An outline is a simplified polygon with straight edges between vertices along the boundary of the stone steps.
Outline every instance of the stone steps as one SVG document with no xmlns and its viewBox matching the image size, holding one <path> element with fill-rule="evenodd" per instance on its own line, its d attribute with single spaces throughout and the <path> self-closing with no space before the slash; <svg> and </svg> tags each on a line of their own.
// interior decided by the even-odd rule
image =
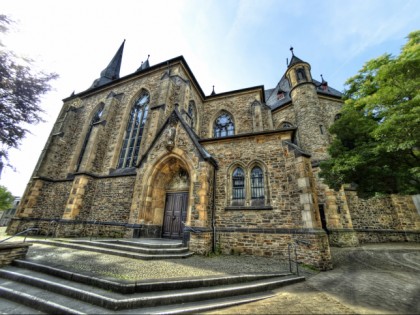
<svg viewBox="0 0 420 315">
<path fill-rule="evenodd" d="M 137 242 L 131 242 L 127 241 L 123 242 L 109 241 L 94 241 L 73 239 L 69 240 L 65 239 L 61 240 L 51 240 L 31 239 L 31 242 L 45 245 L 70 248 L 80 250 L 84 250 L 97 252 L 105 254 L 115 255 L 123 257 L 147 260 L 160 259 L 171 259 L 186 258 L 194 255 L 190 251 L 179 242 L 175 242 L 172 244 L 159 243 L 159 242 L 148 244 Z"/>
<path fill-rule="evenodd" d="M 18 260 L 13 266 L 8 266 L 0 269 L 0 296 L 46 313 L 75 314 L 133 313 L 140 314 L 163 313 L 168 314 L 200 312 L 222 307 L 240 304 L 273 296 L 270 290 L 289 284 L 303 281 L 304 277 L 299 277 L 288 274 L 274 274 L 268 275 L 256 274 L 210 277 L 199 279 L 181 279 L 151 282 L 145 281 L 130 283 L 120 283 L 75 273 L 32 262 Z"/>
</svg>

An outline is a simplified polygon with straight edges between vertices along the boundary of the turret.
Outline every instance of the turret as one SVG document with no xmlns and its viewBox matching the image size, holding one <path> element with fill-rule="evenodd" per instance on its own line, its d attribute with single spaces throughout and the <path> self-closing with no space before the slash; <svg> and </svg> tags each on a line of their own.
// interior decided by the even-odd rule
<svg viewBox="0 0 420 315">
<path fill-rule="evenodd" d="M 323 110 L 321 107 L 315 85 L 312 78 L 310 64 L 302 60 L 294 55 L 293 48 L 291 48 L 292 56 L 286 72 L 286 76 L 290 84 L 290 94 L 292 101 L 295 114 L 296 123 L 298 127 L 297 136 L 298 143 L 300 147 L 312 155 L 314 160 L 321 160 L 327 158 L 328 135 L 326 133 L 326 129 L 323 122 Z"/>
</svg>

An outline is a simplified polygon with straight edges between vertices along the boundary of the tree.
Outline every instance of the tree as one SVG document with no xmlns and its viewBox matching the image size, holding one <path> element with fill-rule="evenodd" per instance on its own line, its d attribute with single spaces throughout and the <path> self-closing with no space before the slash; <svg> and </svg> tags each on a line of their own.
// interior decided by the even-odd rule
<svg viewBox="0 0 420 315">
<path fill-rule="evenodd" d="M 6 187 L 0 185 L 0 211 L 3 211 L 8 209 L 12 207 L 14 199 L 14 198 L 11 192 L 8 191 Z"/>
<path fill-rule="evenodd" d="M 40 115 L 43 111 L 40 105 L 42 95 L 50 91 L 51 87 L 49 81 L 58 77 L 53 73 L 48 74 L 41 72 L 34 72 L 31 68 L 32 64 L 32 60 L 17 57 L 13 52 L 7 50 L 0 40 L 0 141 L 1 145 L 0 150 L 0 176 L 4 164 L 10 166 L 8 158 L 8 150 L 12 148 L 16 148 L 20 145 L 20 141 L 24 138 L 28 131 L 25 126 L 43 121 Z M 8 31 L 8 27 L 12 22 L 6 15 L 0 15 L 0 34 L 4 34 Z"/>
<path fill-rule="evenodd" d="M 345 103 L 341 112 L 341 117 L 331 126 L 330 131 L 335 137 L 329 148 L 330 159 L 321 163 L 321 176 L 329 186 L 338 189 L 343 184 L 355 183 L 360 194 L 373 195 L 377 193 L 391 193 L 412 194 L 420 192 L 420 38 L 420 31 L 416 31 L 409 34 L 407 43 L 402 47 L 400 55 L 396 57 L 386 54 L 367 62 L 357 74 L 346 81 L 346 89 L 344 93 Z"/>
</svg>

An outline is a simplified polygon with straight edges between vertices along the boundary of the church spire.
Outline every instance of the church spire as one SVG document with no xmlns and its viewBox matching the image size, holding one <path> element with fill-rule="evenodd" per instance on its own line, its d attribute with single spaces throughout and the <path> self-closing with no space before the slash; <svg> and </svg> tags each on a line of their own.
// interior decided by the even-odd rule
<svg viewBox="0 0 420 315">
<path fill-rule="evenodd" d="M 121 65 L 123 52 L 125 42 L 125 38 L 124 40 L 117 52 L 106 68 L 100 73 L 100 77 L 94 81 L 91 87 L 92 88 L 94 88 L 103 85 L 112 81 L 119 78 L 119 74 Z"/>
<path fill-rule="evenodd" d="M 289 68 L 295 64 L 300 63 L 304 63 L 304 61 L 303 61 L 294 54 L 294 48 L 292 47 L 290 47 L 290 50 L 292 54 L 292 57 L 289 64 L 288 63 L 288 68 Z"/>
</svg>

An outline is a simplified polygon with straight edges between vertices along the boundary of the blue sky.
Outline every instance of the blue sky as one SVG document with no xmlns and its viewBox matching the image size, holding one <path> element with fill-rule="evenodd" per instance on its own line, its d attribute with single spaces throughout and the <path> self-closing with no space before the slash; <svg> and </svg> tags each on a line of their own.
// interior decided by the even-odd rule
<svg viewBox="0 0 420 315">
<path fill-rule="evenodd" d="M 291 57 L 289 49 L 292 45 L 296 55 L 311 64 L 313 78 L 320 79 L 321 73 L 333 88 L 343 91 L 345 80 L 357 73 L 365 62 L 384 53 L 398 54 L 409 32 L 420 29 L 420 0 L 317 0 L 214 0 L 155 0 L 151 1 L 129 0 L 112 1 L 108 0 L 59 1 L 53 0 L 2 0 L 1 13 L 12 17 L 17 23 L 9 33 L 1 38 L 8 48 L 23 56 L 35 59 L 37 69 L 60 74 L 60 78 L 52 83 L 54 90 L 44 97 L 42 105 L 46 112 L 44 116 L 46 122 L 30 127 L 32 134 L 24 139 L 19 150 L 10 150 L 10 158 L 17 171 L 4 169 L 0 183 L 18 196 L 22 195 L 62 104 L 62 99 L 70 95 L 73 91 L 80 92 L 88 88 L 108 63 L 124 39 L 126 40 L 121 76 L 134 72 L 150 53 L 151 66 L 180 55 L 184 56 L 205 93 L 210 95 L 213 84 L 217 93 L 259 85 L 264 85 L 267 89 L 275 86 L 286 69 L 286 59 Z"/>
</svg>

